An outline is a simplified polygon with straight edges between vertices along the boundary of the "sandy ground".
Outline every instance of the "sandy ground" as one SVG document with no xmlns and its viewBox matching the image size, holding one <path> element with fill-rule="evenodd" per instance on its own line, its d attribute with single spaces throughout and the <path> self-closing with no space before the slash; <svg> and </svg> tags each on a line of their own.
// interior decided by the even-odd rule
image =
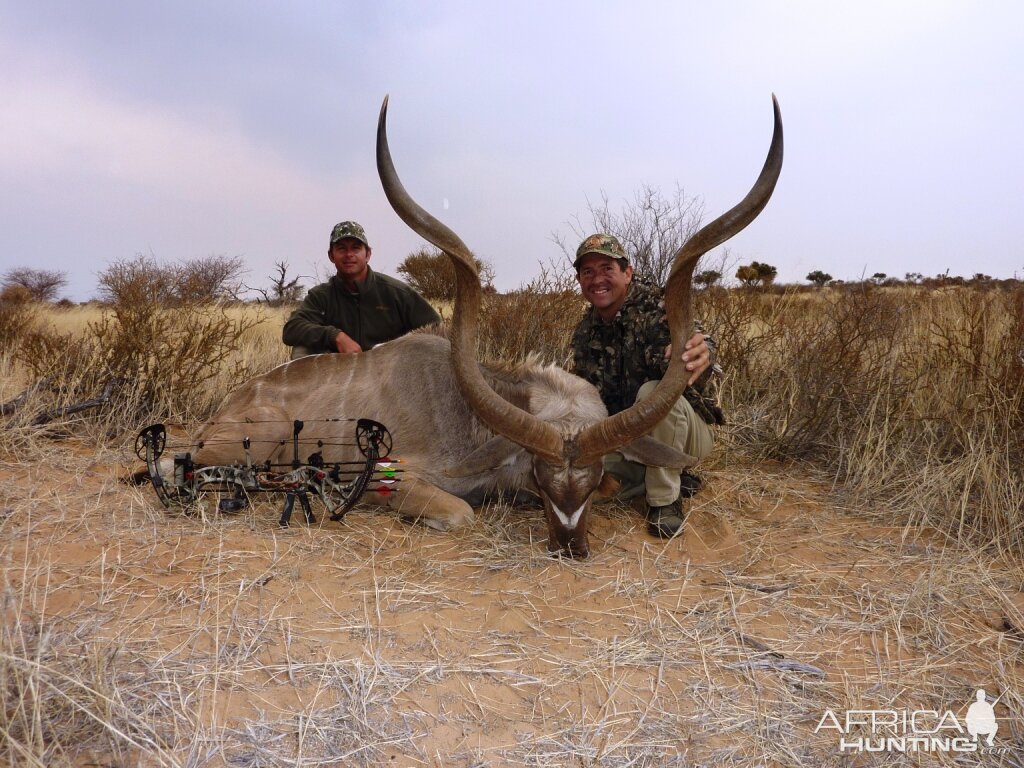
<svg viewBox="0 0 1024 768">
<path fill-rule="evenodd" d="M 865 510 L 794 470 L 763 466 L 712 470 L 691 506 L 686 536 L 667 542 L 648 537 L 638 511 L 614 502 L 600 505 L 592 525 L 589 561 L 554 560 L 545 553 L 546 530 L 539 509 L 484 508 L 470 530 L 444 534 L 401 522 L 394 513 L 358 507 L 342 522 L 277 528 L 278 502 L 268 500 L 237 516 L 185 516 L 161 508 L 150 488 L 122 484 L 127 459 L 68 445 L 55 449 L 50 462 L 0 464 L 0 561 L 3 571 L 6 676 L 20 669 L 38 703 L 36 735 L 17 730 L 9 691 L 0 758 L 26 765 L 11 741 L 36 742 L 46 765 L 289 766 L 749 766 L 1024 765 L 1024 562 L 956 547 L 932 532 L 885 526 L 883 510 Z M 961 724 L 979 687 L 994 701 L 998 730 L 990 753 L 842 754 L 836 728 L 818 728 L 828 710 L 842 719 L 848 709 L 953 712 Z"/>
</svg>

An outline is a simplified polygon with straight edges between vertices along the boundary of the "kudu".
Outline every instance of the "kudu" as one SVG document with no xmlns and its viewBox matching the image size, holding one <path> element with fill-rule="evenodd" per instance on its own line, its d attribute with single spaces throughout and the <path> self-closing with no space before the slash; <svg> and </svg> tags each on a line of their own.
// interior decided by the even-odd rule
<svg viewBox="0 0 1024 768">
<path fill-rule="evenodd" d="M 388 426 L 394 438 L 393 454 L 402 458 L 407 473 L 396 501 L 400 514 L 443 530 L 472 521 L 472 504 L 479 504 L 486 492 L 527 487 L 542 498 L 547 523 L 549 549 L 573 557 L 587 557 L 588 508 L 602 477 L 602 457 L 613 450 L 647 465 L 684 468 L 694 460 L 646 436 L 683 393 L 689 375 L 679 353 L 672 355 L 667 372 L 650 397 L 610 417 L 594 386 L 558 367 L 524 363 L 511 368 L 483 365 L 476 360 L 476 339 L 482 291 L 472 254 L 456 234 L 420 207 L 407 193 L 394 170 L 386 136 L 387 97 L 381 109 L 377 135 L 377 166 L 386 196 L 396 212 L 415 232 L 445 252 L 456 268 L 457 292 L 450 342 L 434 334 L 415 333 L 357 355 L 324 354 L 292 361 L 252 380 L 228 396 L 215 416 L 199 430 L 193 457 L 200 464 L 222 464 L 241 459 L 241 439 L 248 435 L 254 444 L 269 445 L 275 461 L 287 444 L 293 419 L 303 419 L 324 442 L 340 442 L 351 425 L 336 420 L 339 416 L 371 418 Z M 691 279 L 697 259 L 747 226 L 767 204 L 782 168 L 783 144 L 780 110 L 773 96 L 774 133 L 765 164 L 753 188 L 739 204 L 697 232 L 677 252 L 664 292 L 673 350 L 681 350 L 692 332 Z M 310 441 L 302 449 L 315 450 Z"/>
</svg>

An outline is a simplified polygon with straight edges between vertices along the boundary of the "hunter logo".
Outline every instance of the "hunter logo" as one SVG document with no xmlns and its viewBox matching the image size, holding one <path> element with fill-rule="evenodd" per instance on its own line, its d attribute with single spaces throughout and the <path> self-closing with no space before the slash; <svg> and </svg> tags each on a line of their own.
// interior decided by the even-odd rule
<svg viewBox="0 0 1024 768">
<path fill-rule="evenodd" d="M 851 710 L 838 714 L 829 709 L 824 712 L 814 732 L 833 730 L 837 732 L 840 752 L 891 752 L 902 753 L 925 752 L 974 752 L 992 754 L 1004 753 L 1007 749 L 994 746 L 994 738 L 999 728 L 993 702 L 989 703 L 985 689 L 978 689 L 974 700 L 960 718 L 952 709 L 941 712 L 934 710 Z"/>
<path fill-rule="evenodd" d="M 987 736 L 987 746 L 993 746 L 993 740 L 998 728 L 993 705 L 988 703 L 986 699 L 986 693 L 984 689 L 979 689 L 976 693 L 976 701 L 970 705 L 966 718 L 967 731 L 976 739 L 980 736 Z"/>
</svg>

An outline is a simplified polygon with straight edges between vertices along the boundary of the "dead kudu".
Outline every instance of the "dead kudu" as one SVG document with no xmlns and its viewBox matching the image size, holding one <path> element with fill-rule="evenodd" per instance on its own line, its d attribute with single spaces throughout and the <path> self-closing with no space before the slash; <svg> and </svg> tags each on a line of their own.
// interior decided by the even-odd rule
<svg viewBox="0 0 1024 768">
<path fill-rule="evenodd" d="M 448 255 L 456 269 L 458 288 L 450 341 L 427 333 L 413 334 L 357 355 L 326 354 L 294 360 L 254 379 L 228 396 L 215 416 L 199 430 L 193 456 L 198 464 L 225 464 L 242 459 L 241 438 L 248 436 L 254 445 L 268 446 L 269 458 L 277 460 L 292 446 L 289 438 L 293 419 L 316 425 L 316 436 L 325 442 L 342 442 L 350 426 L 337 417 L 371 418 L 387 425 L 394 438 L 393 454 L 403 459 L 406 475 L 400 492 L 389 501 L 403 515 L 444 531 L 473 521 L 472 506 L 490 492 L 528 487 L 543 499 L 551 550 L 573 557 L 587 557 L 588 508 L 602 477 L 602 456 L 614 450 L 646 465 L 684 468 L 694 460 L 645 436 L 682 394 L 689 376 L 679 355 L 673 355 L 667 372 L 651 397 L 610 418 L 594 386 L 560 368 L 529 363 L 503 367 L 483 365 L 476 360 L 475 349 L 482 289 L 472 255 L 457 235 L 419 206 L 404 189 L 393 166 L 386 136 L 387 98 L 377 128 L 377 165 L 384 190 L 395 211 L 414 231 Z M 691 277 L 698 258 L 739 232 L 758 215 L 770 198 L 781 169 L 783 154 L 781 115 L 774 99 L 774 132 L 766 162 L 753 188 L 738 205 L 697 232 L 677 253 L 664 293 L 673 347 L 680 351 L 692 332 Z M 316 451 L 312 438 L 301 450 Z"/>
</svg>

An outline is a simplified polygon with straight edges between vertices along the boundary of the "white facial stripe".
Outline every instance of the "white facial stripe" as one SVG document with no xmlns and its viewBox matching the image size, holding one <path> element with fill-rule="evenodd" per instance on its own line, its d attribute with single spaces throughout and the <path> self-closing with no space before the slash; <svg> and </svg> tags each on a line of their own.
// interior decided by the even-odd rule
<svg viewBox="0 0 1024 768">
<path fill-rule="evenodd" d="M 568 530 L 574 530 L 587 504 L 586 501 L 571 515 L 567 516 L 551 502 L 551 507 L 562 524 Z"/>
</svg>

